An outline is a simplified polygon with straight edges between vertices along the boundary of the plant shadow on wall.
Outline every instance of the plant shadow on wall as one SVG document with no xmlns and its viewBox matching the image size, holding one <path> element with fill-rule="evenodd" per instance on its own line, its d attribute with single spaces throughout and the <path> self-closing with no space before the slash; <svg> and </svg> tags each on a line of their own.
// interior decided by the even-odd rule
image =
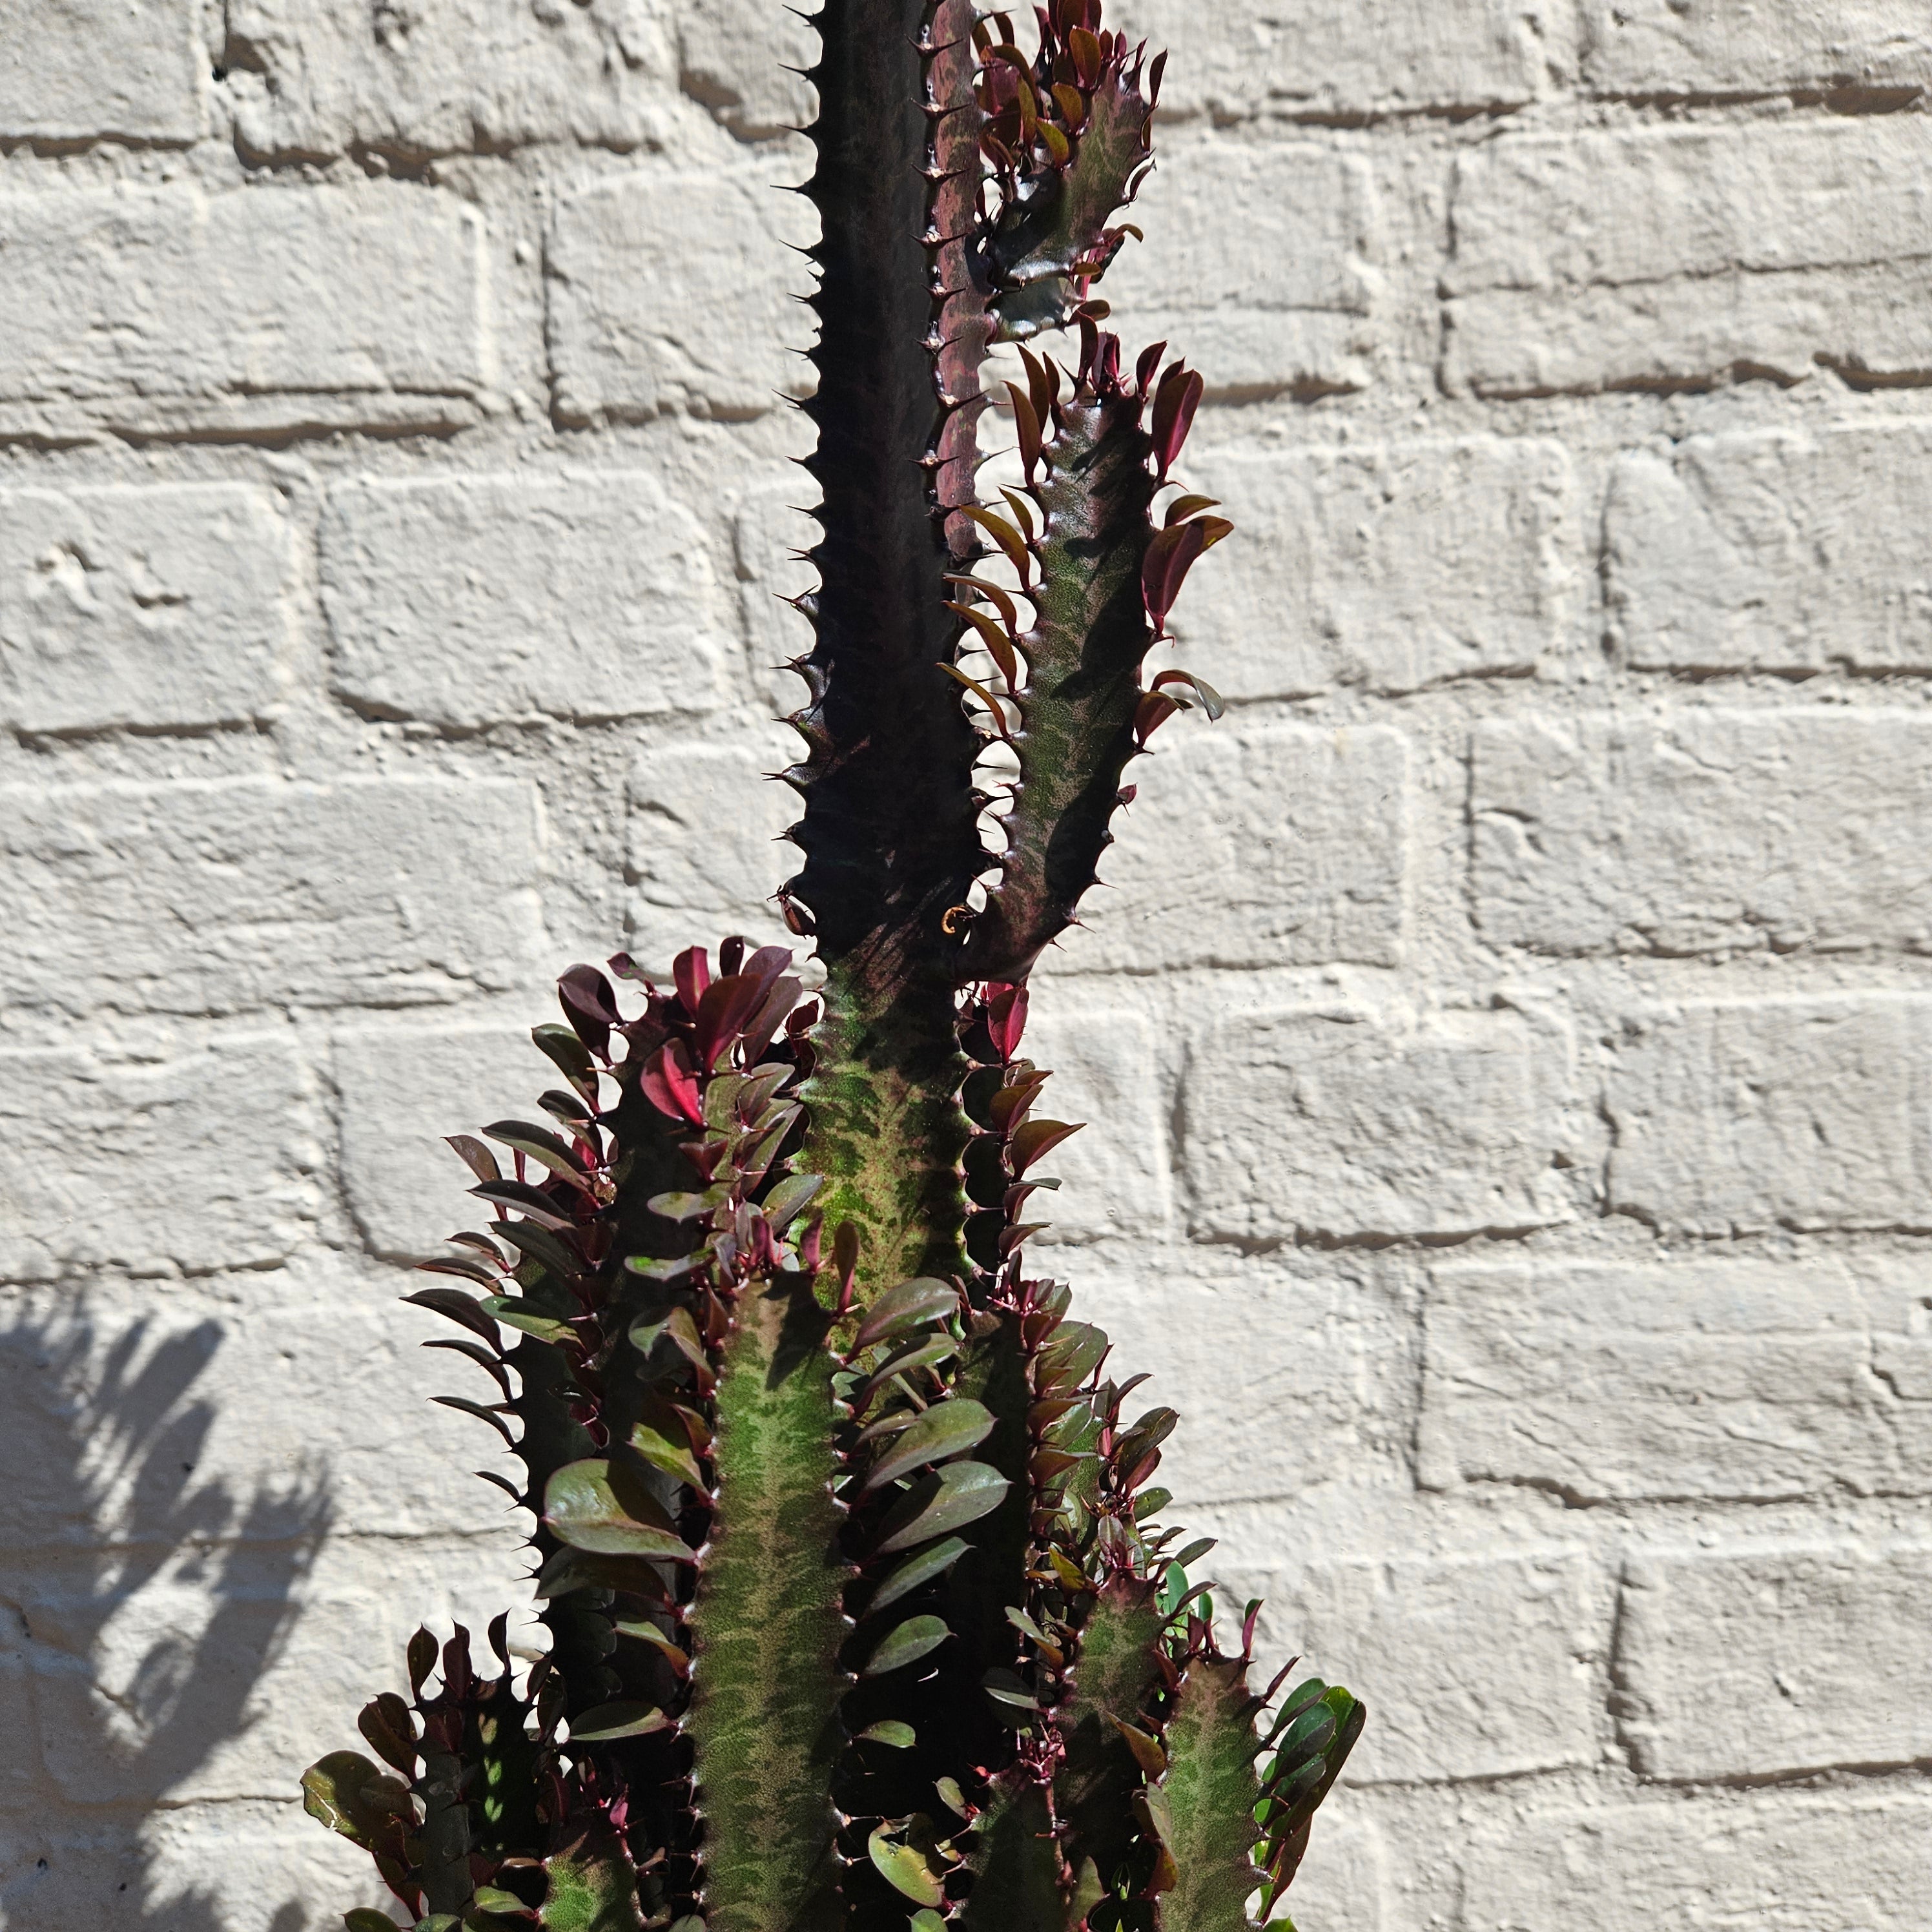
<svg viewBox="0 0 1932 1932">
<path fill-rule="evenodd" d="M 14 1679 L 5 1816 L 0 1816 L 0 1924 L 50 1932 L 110 1925 L 124 1932 L 214 1932 L 233 1922 L 213 1892 L 167 1873 L 154 1840 L 171 1802 L 203 1784 L 218 1756 L 253 1728 L 252 1697 L 280 1652 L 298 1611 L 297 1593 L 331 1518 L 326 1485 L 309 1474 L 242 1491 L 199 1472 L 217 1415 L 206 1381 L 223 1338 L 218 1321 L 169 1329 L 145 1319 L 107 1331 L 81 1309 L 16 1305 L 0 1315 L 0 1467 L 7 1471 L 8 1546 L 0 1561 L 0 1668 Z M 297 1932 L 307 1918 L 300 1900 L 253 1906 L 264 1932 Z"/>
</svg>

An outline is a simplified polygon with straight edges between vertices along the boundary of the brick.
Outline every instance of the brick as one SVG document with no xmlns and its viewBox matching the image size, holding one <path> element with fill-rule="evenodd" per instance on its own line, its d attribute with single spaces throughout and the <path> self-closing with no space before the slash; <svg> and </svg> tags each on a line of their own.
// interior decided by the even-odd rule
<svg viewBox="0 0 1932 1932">
<path fill-rule="evenodd" d="M 353 1739 L 353 1714 L 370 1695 L 399 1675 L 404 1642 L 419 1620 L 436 1628 L 488 1603 L 474 1588 L 482 1548 L 417 1540 L 385 1539 L 375 1550 L 344 1538 L 296 1547 L 244 1544 L 140 1554 L 111 1568 L 98 1555 L 40 1559 L 0 1581 L 28 1629 L 44 1757 L 52 1782 L 70 1804 L 282 1798 L 304 1764 Z M 515 1560 L 507 1542 L 489 1552 L 500 1592 Z M 370 1588 L 370 1564 L 380 1563 L 382 1587 Z"/>
<path fill-rule="evenodd" d="M 0 963 L 0 999 L 26 1010 L 227 1012 L 263 1005 L 422 1004 L 526 985 L 543 929 L 535 892 L 542 837 L 539 804 L 532 788 L 512 780 L 350 778 L 327 783 L 248 778 L 148 785 L 122 782 L 0 788 L 0 896 L 11 909 L 10 944 Z"/>
<path fill-rule="evenodd" d="M 1627 1702 L 1620 1728 L 1643 1775 L 1671 1779 L 1756 1775 L 1821 1767 L 1912 1762 L 1932 1755 L 1932 1660 L 1917 1639 L 1932 1575 L 1932 1546 L 1844 1543 L 1771 1545 L 1732 1552 L 1658 1550 L 1633 1556 L 1626 1564 L 1620 1606 L 1616 1674 Z"/>
<path fill-rule="evenodd" d="M 406 156 L 494 149 L 563 139 L 629 148 L 659 131 L 674 84 L 676 57 L 659 8 L 630 0 L 506 8 L 484 0 L 412 0 L 409 6 L 318 7 L 304 0 L 234 0 L 226 14 L 230 44 L 242 55 L 225 76 L 242 147 L 255 155 L 329 155 L 359 146 Z"/>
<path fill-rule="evenodd" d="M 1080 1265 L 1076 1312 L 1102 1327 L 1112 1340 L 1122 1372 L 1150 1372 L 1155 1378 L 1141 1399 L 1175 1407 L 1183 1420 L 1164 1448 L 1160 1484 L 1174 1490 L 1183 1516 L 1302 1497 L 1322 1484 L 1409 1490 L 1415 1366 L 1412 1316 L 1369 1270 L 1327 1258 L 1319 1264 L 1282 1256 L 1244 1257 L 1218 1267 L 1198 1254 L 1182 1267 L 1149 1266 L 1138 1250 L 1112 1267 L 1090 1255 Z M 1232 1447 L 1226 1423 L 1232 1418 L 1274 1419 L 1241 1427 Z"/>
<path fill-rule="evenodd" d="M 698 524 L 648 473 L 622 471 L 567 477 L 470 476 L 396 482 L 366 479 L 332 491 L 321 529 L 321 577 L 338 689 L 376 713 L 466 727 L 535 712 L 588 720 L 704 710 L 716 706 L 728 644 L 721 598 Z"/>
<path fill-rule="evenodd" d="M 278 1796 L 274 1800 L 172 1804 L 148 1814 L 104 1807 L 46 1814 L 0 1833 L 0 1905 L 11 1924 L 32 1925 L 36 1932 L 94 1932 L 112 1925 L 179 1926 L 188 1932 L 326 1932 L 351 1904 L 380 1906 L 388 1895 L 366 1853 L 308 1817 L 298 1804 Z M 340 1734 L 352 1736 L 352 1714 Z"/>
<path fill-rule="evenodd" d="M 1159 740 L 1159 757 L 1132 768 L 1138 796 L 1114 824 L 1117 842 L 1103 856 L 1100 873 L 1112 890 L 1091 894 L 1081 908 L 1086 927 L 1062 940 L 1068 968 L 1148 971 L 1196 964 L 1256 967 L 1345 961 L 1393 966 L 1403 958 L 1408 751 L 1402 734 L 1378 726 L 1326 730 L 1246 724 L 1228 718 L 1209 728 L 1195 714 L 1169 722 Z"/>
<path fill-rule="evenodd" d="M 1283 1912 L 1300 1925 L 1322 1928 L 1323 1932 L 1383 1932 L 1390 1923 L 1388 1900 L 1390 1860 L 1385 1834 L 1372 1821 L 1346 1809 L 1344 1803 L 1325 1808 L 1312 1834 L 1309 1848 L 1294 1876 L 1291 1898 L 1277 1908 L 1276 1924 Z"/>
<path fill-rule="evenodd" d="M 1932 273 L 1919 182 L 1932 156 L 1932 122 L 1900 115 L 1818 124 L 1508 138 L 1459 158 L 1453 194 L 1454 250 L 1444 276 L 1448 333 L 1445 374 L 1451 388 L 1496 398 L 1612 388 L 1705 386 L 1744 374 L 1799 380 L 1822 362 L 1882 381 L 1932 367 L 1932 322 L 1925 319 Z"/>
<path fill-rule="evenodd" d="M 1433 1488 L 1484 1480 L 1544 1488 L 1576 1501 L 1706 1498 L 1760 1501 L 1856 1492 L 1924 1492 L 1932 1476 L 1916 1456 L 1925 1425 L 1901 1426 L 1901 1402 L 1871 1372 L 1874 1344 L 1906 1342 L 1907 1335 L 1871 1337 L 1862 1300 L 1841 1266 L 1736 1258 L 1660 1267 L 1630 1262 L 1555 1262 L 1436 1269 L 1427 1300 L 1426 1364 L 1418 1444 L 1423 1481 Z"/>
<path fill-rule="evenodd" d="M 288 1045 L 274 1039 L 238 1037 L 155 1063 L 110 1061 L 66 1049 L 0 1054 L 0 1280 L 43 1282 L 108 1267 L 143 1274 L 265 1266 L 291 1252 L 316 1208 L 309 1176 L 318 1161 L 306 1080 Z"/>
<path fill-rule="evenodd" d="M 679 78 L 684 92 L 704 104 L 718 118 L 742 137 L 755 137 L 807 125 L 816 113 L 816 91 L 794 69 L 808 70 L 817 63 L 818 39 L 807 22 L 794 15 L 776 16 L 758 0 L 686 0 L 676 10 Z"/>
<path fill-rule="evenodd" d="M 647 755 L 634 770 L 629 786 L 629 875 L 634 888 L 628 918 L 629 949 L 646 968 L 666 970 L 675 954 L 692 944 L 714 946 L 721 937 L 740 932 L 758 944 L 792 944 L 770 897 L 798 869 L 801 855 L 780 836 L 800 814 L 796 794 L 763 776 L 787 763 L 784 747 L 768 740 L 747 745 L 678 746 Z"/>
<path fill-rule="evenodd" d="M 1378 252 L 1378 218 L 1368 162 L 1308 144 L 1254 144 L 1195 135 L 1163 141 L 1160 166 L 1141 193 L 1134 219 L 1148 231 L 1148 246 L 1130 245 L 1107 274 L 1104 291 L 1119 314 L 1133 318 L 1136 340 L 1169 339 L 1220 392 L 1239 395 L 1313 394 L 1361 388 L 1369 380 L 1373 260 Z"/>
<path fill-rule="evenodd" d="M 10 266 L 0 286 L 0 430 L 68 436 L 94 426 L 142 434 L 199 431 L 245 435 L 333 428 L 452 428 L 474 422 L 488 358 L 482 311 L 481 219 L 460 202 L 411 186 L 371 182 L 354 188 L 261 187 L 207 196 L 190 188 L 65 190 L 0 195 L 0 243 Z"/>
<path fill-rule="evenodd" d="M 442 1138 L 504 1118 L 532 1118 L 537 1094 L 553 1081 L 550 1064 L 535 1048 L 527 1029 L 492 1024 L 442 1028 L 408 1028 L 340 1030 L 333 1041 L 332 1074 L 341 1106 L 341 1171 L 351 1210 L 363 1240 L 376 1254 L 416 1258 L 445 1252 L 444 1238 L 460 1228 L 480 1228 L 489 1213 L 466 1192 L 475 1180 Z"/>
<path fill-rule="evenodd" d="M 815 587 L 818 573 L 808 560 L 796 554 L 818 542 L 819 528 L 810 516 L 795 506 L 814 494 L 808 480 L 794 474 L 760 486 L 748 494 L 734 519 L 734 554 L 740 602 L 740 622 L 747 649 L 748 681 L 768 711 L 782 716 L 805 701 L 802 680 L 782 667 L 811 650 L 814 639 L 808 620 L 784 602 Z"/>
<path fill-rule="evenodd" d="M 1460 678 L 1529 672 L 1571 638 L 1581 542 L 1570 460 L 1561 446 L 1542 440 L 1480 437 L 1325 448 L 1192 448 L 1185 460 L 1188 484 L 1228 506 L 1236 531 L 1190 578 L 1174 627 L 1205 675 L 1228 697 L 1251 699 L 1308 695 L 1344 685 L 1402 693 Z"/>
<path fill-rule="evenodd" d="M 0 1640 L 0 1716 L 14 1745 L 0 1767 L 0 1818 L 11 1820 L 31 1816 L 45 1808 L 47 1798 L 35 1748 L 37 1725 L 26 1642 L 16 1616 L 8 1615 Z"/>
<path fill-rule="evenodd" d="M 1615 1137 L 1608 1177 L 1611 1205 L 1668 1228 L 1712 1236 L 1778 1226 L 1804 1228 L 1932 1225 L 1924 1131 L 1927 1018 L 1922 1002 L 1910 996 L 1869 994 L 1859 998 L 1695 1001 L 1646 1011 L 1628 1021 L 1605 1099 Z"/>
<path fill-rule="evenodd" d="M 1402 1030 L 1355 1013 L 1286 1011 L 1238 1015 L 1210 1027 L 1192 1050 L 1184 1082 L 1182 1160 L 1196 1234 L 1233 1240 L 1276 1240 L 1306 1236 L 1396 1237 L 1523 1228 L 1567 1221 L 1574 1213 L 1554 1162 L 1564 1140 L 1568 1048 L 1513 1012 L 1447 1011 Z"/>
<path fill-rule="evenodd" d="M 56 733 L 125 726 L 161 728 L 242 722 L 271 715 L 278 702 L 290 619 L 284 599 L 290 567 L 286 526 L 272 494 L 247 485 L 218 484 L 11 491 L 0 494 L 0 718 L 28 732 Z"/>
<path fill-rule="evenodd" d="M 1112 1234 L 1142 1233 L 1163 1226 L 1172 1214 L 1172 1186 L 1162 1073 L 1154 1028 L 1144 1015 L 1124 1006 L 1090 1005 L 1069 985 L 1060 1001 L 1046 1004 L 1030 1024 L 1023 1051 L 1055 1076 L 1036 1112 L 1050 1117 L 1085 1123 L 1081 1132 L 1055 1150 L 1046 1169 L 1065 1183 L 1062 1190 L 1034 1196 L 1027 1215 L 1050 1222 L 1042 1240 L 1078 1244 Z"/>
<path fill-rule="evenodd" d="M 1738 950 L 1932 950 L 1932 868 L 1918 856 L 1932 831 L 1932 727 L 1903 712 L 1796 710 L 1683 713 L 1666 718 L 1539 720 L 1486 725 L 1474 733 L 1471 808 L 1474 823 L 1474 881 L 1478 925 L 1490 940 L 1549 952 L 1650 952 L 1672 956 Z"/>
<path fill-rule="evenodd" d="M 1617 1803 L 1541 1812 L 1510 1807 L 1504 1836 L 1478 1835 L 1468 1849 L 1455 1932 L 1550 1932 L 1554 1928 L 1587 1925 L 1604 1932 L 1640 1932 L 1660 1925 L 1751 1928 L 1753 1932 L 1909 1932 L 1921 1922 L 1932 1869 L 1932 1810 L 1919 1795 L 1858 1798 L 1756 1793 L 1642 1805 Z"/>
<path fill-rule="evenodd" d="M 1924 1472 L 1932 1465 L 1932 1294 L 1928 1295 L 1920 1258 L 1910 1252 L 1861 1254 L 1852 1262 L 1871 1345 L 1871 1371 L 1892 1405 L 1888 1417 L 1898 1435 L 1899 1460 L 1906 1474 L 1894 1486 L 1905 1490 L 1922 1484 Z"/>
<path fill-rule="evenodd" d="M 548 252 L 548 332 L 556 420 L 569 426 L 641 422 L 674 409 L 730 421 L 758 416 L 776 406 L 782 395 L 807 393 L 809 367 L 788 351 L 808 340 L 803 311 L 791 298 L 806 280 L 784 244 L 806 238 L 766 169 L 682 170 L 667 160 L 574 193 L 559 202 Z"/>
<path fill-rule="evenodd" d="M 1447 10 L 1416 4 L 1414 0 L 1318 0 L 1301 6 L 1274 0 L 1213 16 L 1183 0 L 1128 0 L 1106 14 L 1130 38 L 1175 50 L 1160 96 L 1162 115 L 1211 113 L 1218 122 L 1263 112 L 1381 116 L 1455 108 L 1521 106 L 1574 75 L 1574 24 L 1568 0 L 1518 8 L 1484 0 Z"/>
<path fill-rule="evenodd" d="M 1348 1775 L 1353 1783 L 1439 1783 L 1589 1765 L 1597 1757 L 1595 1660 L 1602 1646 L 1586 1556 L 1576 1550 L 1554 1549 L 1517 1554 L 1343 1562 L 1310 1565 L 1299 1587 L 1263 1611 L 1273 1646 L 1305 1652 L 1312 1666 L 1330 1681 L 1346 1683 L 1369 1704 L 1376 1720 L 1351 1760 Z"/>
<path fill-rule="evenodd" d="M 183 1540 L 280 1546 L 293 1565 L 319 1535 L 496 1534 L 505 1524 L 501 1495 L 470 1473 L 480 1461 L 514 1480 L 519 1467 L 488 1428 L 429 1400 L 445 1391 L 481 1400 L 491 1387 L 472 1365 L 418 1344 L 457 1333 L 442 1316 L 404 1305 L 398 1297 L 423 1282 L 386 1270 L 360 1274 L 340 1257 L 312 1249 L 286 1268 L 167 1287 L 98 1294 L 76 1310 L 71 1289 L 51 1286 L 11 1292 L 0 1312 L 0 1384 L 8 1396 L 0 1435 L 15 1472 L 9 1500 L 10 1546 L 29 1567 L 112 1544 L 157 1564 Z"/>
<path fill-rule="evenodd" d="M 1872 671 L 1932 669 L 1932 589 L 1912 535 L 1932 512 L 1932 424 L 1909 421 L 1880 428 L 1844 427 L 1814 432 L 1796 428 L 1690 436 L 1663 452 L 1628 452 L 1613 468 L 1605 519 L 1605 559 L 1608 608 L 1624 656 L 1636 667 L 1711 671 L 1813 671 L 1840 664 Z"/>
<path fill-rule="evenodd" d="M 0 138 L 76 140 L 99 136 L 160 142 L 191 142 L 202 130 L 199 82 L 203 66 L 196 9 L 185 0 L 61 0 L 37 11 L 31 36 L 13 35 L 0 52 Z"/>
<path fill-rule="evenodd" d="M 1696 96 L 1753 94 L 1789 88 L 1917 89 L 1932 80 L 1932 37 L 1922 22 L 1882 0 L 1763 0 L 1740 5 L 1733 0 L 1592 0 L 1582 69 L 1588 84 L 1600 92 L 1618 94 Z"/>
</svg>

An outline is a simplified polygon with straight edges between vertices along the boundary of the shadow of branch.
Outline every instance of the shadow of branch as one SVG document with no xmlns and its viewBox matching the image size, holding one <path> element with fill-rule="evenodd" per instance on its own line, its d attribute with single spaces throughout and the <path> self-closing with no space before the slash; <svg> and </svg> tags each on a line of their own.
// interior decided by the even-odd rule
<svg viewBox="0 0 1932 1932">
<path fill-rule="evenodd" d="M 218 1320 L 172 1327 L 152 1315 L 111 1325 L 84 1302 L 53 1307 L 25 1295 L 0 1308 L 0 1466 L 10 1472 L 1 1512 L 10 1527 L 0 1563 L 0 1664 L 15 1680 L 26 1735 L 0 1779 L 0 1807 L 34 1822 L 0 1862 L 0 1923 L 46 1932 L 127 1928 L 127 1932 L 237 1932 L 232 1903 L 171 1860 L 161 1845 L 168 1811 L 191 1799 L 232 1796 L 221 1763 L 258 1720 L 255 1693 L 286 1644 L 301 1584 L 330 1525 L 326 1481 L 314 1470 L 248 1489 L 200 1472 L 217 1414 L 204 1381 L 224 1339 Z M 298 1932 L 310 1921 L 303 1901 L 251 1902 L 248 1932 Z"/>
</svg>

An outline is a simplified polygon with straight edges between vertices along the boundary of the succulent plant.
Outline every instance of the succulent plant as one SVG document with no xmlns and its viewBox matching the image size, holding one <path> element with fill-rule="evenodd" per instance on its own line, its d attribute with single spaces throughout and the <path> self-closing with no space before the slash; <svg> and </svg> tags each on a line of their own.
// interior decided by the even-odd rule
<svg viewBox="0 0 1932 1932">
<path fill-rule="evenodd" d="M 1170 1497 L 1152 1484 L 1174 1413 L 1127 1411 L 1139 1381 L 1111 1378 L 1108 1342 L 1024 1262 L 1040 1162 L 1075 1129 L 1038 1110 L 1047 1074 L 1021 1055 L 1031 968 L 1092 884 L 1130 761 L 1177 708 L 1220 706 L 1189 674 L 1143 671 L 1189 568 L 1230 526 L 1172 477 L 1204 384 L 1157 344 L 1127 367 L 1092 286 L 1132 230 L 1115 220 L 1148 168 L 1162 63 L 1102 26 L 1100 0 L 1052 0 L 1023 52 L 1006 16 L 976 18 L 969 0 L 825 0 L 811 196 L 818 212 L 814 477 L 822 491 L 799 765 L 802 867 L 778 899 L 820 976 L 811 995 L 784 947 L 690 949 L 659 985 L 626 956 L 562 976 L 563 1020 L 535 1030 L 560 1078 L 538 1110 L 452 1139 L 493 1220 L 427 1266 L 447 1279 L 410 1298 L 452 1321 L 487 1399 L 440 1398 L 500 1431 L 524 1471 L 502 1485 L 528 1511 L 542 1652 L 520 1670 L 500 1617 L 488 1633 L 498 1674 L 478 1676 L 466 1631 L 411 1640 L 407 1681 L 362 1712 L 368 1756 L 334 1752 L 304 1776 L 308 1810 L 364 1847 L 421 1928 L 784 1932 L 958 1926 L 991 1932 L 1230 1932 L 1274 1912 L 1364 1715 L 1343 1688 L 1250 1680 L 1254 1604 L 1226 1652 L 1198 1564 L 1213 1546 L 1156 1522 Z M 985 362 L 997 343 L 1019 344 L 1010 398 L 1023 482 L 988 506 L 975 494 Z M 1070 331 L 1069 368 L 1030 345 Z M 392 1922 L 362 1907 L 351 1932 Z"/>
</svg>

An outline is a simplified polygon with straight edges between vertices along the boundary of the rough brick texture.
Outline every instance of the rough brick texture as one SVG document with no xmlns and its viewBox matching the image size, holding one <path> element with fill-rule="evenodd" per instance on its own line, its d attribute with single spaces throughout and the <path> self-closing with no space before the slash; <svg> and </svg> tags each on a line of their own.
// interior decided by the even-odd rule
<svg viewBox="0 0 1932 1932">
<path fill-rule="evenodd" d="M 1618 459 L 1608 494 L 1605 536 L 1609 602 L 1622 650 L 1636 667 L 1702 671 L 1811 672 L 1840 664 L 1874 672 L 1932 668 L 1932 584 L 1912 537 L 1932 497 L 1932 437 L 1922 422 L 1876 428 L 1839 427 L 1819 434 L 1785 428 L 1688 437 L 1670 452 L 1635 450 Z"/>
<path fill-rule="evenodd" d="M 232 724 L 268 718 L 279 699 L 293 626 L 286 596 L 291 571 L 288 530 L 275 496 L 256 486 L 219 484 L 15 490 L 0 497 L 0 705 L 8 723 L 31 734 Z"/>
<path fill-rule="evenodd" d="M 1914 115 L 1784 128 L 1698 128 L 1510 140 L 1459 160 L 1453 198 L 1455 243 L 1447 269 L 1448 377 L 1454 386 L 1498 397 L 1606 388 L 1704 386 L 1735 374 L 1796 382 L 1815 365 L 1836 366 L 1865 381 L 1910 378 L 1932 366 L 1932 324 L 1924 319 L 1932 270 L 1920 185 L 1932 150 L 1932 124 Z"/>
<path fill-rule="evenodd" d="M 1710 1778 L 1835 1766 L 1903 1763 L 1923 1755 L 1920 1717 L 1932 1696 L 1932 1663 L 1924 1646 L 1897 1641 L 1932 1585 L 1932 1546 L 1880 1545 L 1849 1539 L 1813 1544 L 1760 1544 L 1741 1551 L 1661 1550 L 1634 1555 L 1622 1577 L 1616 1673 L 1626 1700 L 1619 1724 L 1641 1772 L 1660 1779 Z"/>
<path fill-rule="evenodd" d="M 1475 738 L 1471 807 L 1475 824 L 1474 880 L 1478 923 L 1494 943 L 1561 954 L 1616 950 L 1682 956 L 1732 950 L 1924 951 L 1932 942 L 1932 868 L 1918 837 L 1932 807 L 1932 733 L 1922 716 L 1879 711 L 1823 718 L 1810 711 L 1712 711 L 1669 720 L 1510 722 L 1484 728 Z"/>
<path fill-rule="evenodd" d="M 470 726 L 533 712 L 584 719 L 709 710 L 718 704 L 728 627 L 698 524 L 647 472 L 569 478 L 462 477 L 350 484 L 332 494 L 321 531 L 321 578 L 338 686 L 348 699 L 376 714 Z"/>
<path fill-rule="evenodd" d="M 1354 1684 L 1372 1724 L 1290 1901 L 1305 1932 L 1922 1932 L 1932 1886 L 1932 711 L 1931 28 L 1895 0 L 1108 0 L 1108 19 L 1171 45 L 1159 157 L 1104 292 L 1130 346 L 1168 337 L 1209 384 L 1182 470 L 1238 526 L 1190 580 L 1171 655 L 1230 701 L 1163 728 L 1076 928 L 1040 971 L 1027 1050 L 1058 1072 L 1048 1110 L 1088 1126 L 1055 1154 L 1036 1256 L 1184 1420 L 1163 1450 L 1175 1516 L 1214 1536 L 1217 1606 L 1265 1593 L 1261 1647 Z M 424 1398 L 484 1392 L 406 1293 L 408 1262 L 478 1215 L 443 1135 L 528 1111 L 550 1076 L 526 1038 L 572 960 L 784 933 L 769 895 L 795 864 L 773 709 L 796 703 L 811 484 L 801 473 L 805 206 L 809 28 L 776 0 L 24 0 L 0 9 L 0 1924 L 42 1932 L 329 1932 L 376 1891 L 362 1857 L 299 1816 L 293 1780 L 399 1672 L 410 1627 L 483 1623 L 520 1590 L 490 1430 Z"/>
</svg>

